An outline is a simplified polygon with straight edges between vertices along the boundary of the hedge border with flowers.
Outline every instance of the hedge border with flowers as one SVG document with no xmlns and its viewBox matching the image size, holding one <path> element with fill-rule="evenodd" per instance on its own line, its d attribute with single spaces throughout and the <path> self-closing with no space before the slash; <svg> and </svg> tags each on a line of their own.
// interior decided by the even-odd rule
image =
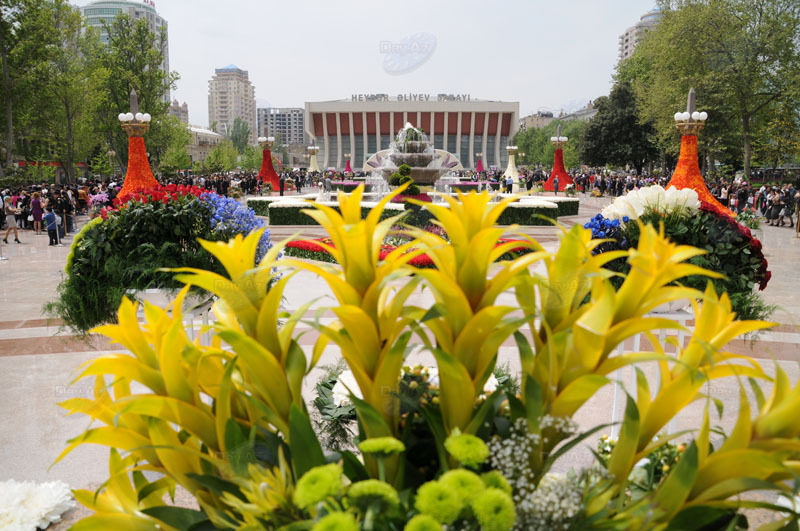
<svg viewBox="0 0 800 531">
<path fill-rule="evenodd" d="M 558 217 L 578 215 L 579 213 L 580 199 L 568 197 L 553 197 L 548 196 L 540 198 L 543 200 L 555 203 L 558 207 Z"/>
<path fill-rule="evenodd" d="M 514 224 L 528 226 L 548 226 L 553 224 L 553 221 L 557 220 L 559 213 L 558 206 L 550 206 L 543 204 L 529 204 L 516 202 L 510 204 L 502 213 L 497 221 L 496 225 L 510 225 Z"/>
<path fill-rule="evenodd" d="M 284 255 L 306 259 L 331 263 L 336 263 L 335 258 L 317 242 L 323 243 L 331 247 L 335 246 L 330 238 L 318 238 L 307 240 L 294 240 L 286 244 L 284 251 Z M 408 263 L 414 267 L 423 268 L 435 268 L 434 262 L 426 254 L 422 254 L 411 259 Z M 529 248 L 523 247 L 519 247 L 510 250 L 506 253 L 500 256 L 497 261 L 501 261 L 512 260 L 522 255 L 532 252 Z M 395 245 L 385 244 L 380 247 L 379 260 L 384 260 L 386 256 L 396 249 Z M 506 239 L 499 239 L 496 245 L 519 240 Z"/>
<path fill-rule="evenodd" d="M 170 273 L 159 270 L 163 268 L 188 267 L 202 268 L 224 273 L 222 265 L 198 243 L 198 238 L 214 241 L 226 241 L 238 234 L 245 234 L 266 226 L 265 222 L 235 200 L 194 187 L 167 185 L 115 199 L 112 207 L 102 209 L 100 216 L 85 225 L 73 241 L 65 268 L 66 276 L 58 287 L 58 298 L 45 305 L 45 313 L 62 320 L 67 328 L 82 335 L 99 324 L 114 321 L 122 298 L 129 292 L 155 288 L 168 290 L 181 288 Z M 259 243 L 257 256 L 263 256 L 270 245 L 269 231 L 265 230 Z"/>
<path fill-rule="evenodd" d="M 269 225 L 274 226 L 299 225 L 318 225 L 317 221 L 301 211 L 313 208 L 310 204 L 287 201 L 274 202 L 269 205 L 268 209 Z M 404 209 L 401 204 L 399 208 L 395 205 L 387 205 L 385 209 L 381 212 L 380 220 L 384 220 L 390 217 L 400 214 Z M 361 216 L 365 218 L 376 204 L 374 203 L 362 203 L 361 210 Z M 339 212 L 338 204 L 332 203 L 322 203 Z"/>
</svg>

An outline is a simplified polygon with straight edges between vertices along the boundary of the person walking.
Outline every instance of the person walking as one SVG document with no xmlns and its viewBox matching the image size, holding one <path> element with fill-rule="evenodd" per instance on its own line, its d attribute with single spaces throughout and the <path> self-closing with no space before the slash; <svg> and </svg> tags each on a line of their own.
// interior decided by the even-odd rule
<svg viewBox="0 0 800 531">
<path fill-rule="evenodd" d="M 42 232 L 42 225 L 43 213 L 41 201 L 41 196 L 39 192 L 34 192 L 33 197 L 31 201 L 31 214 L 33 218 L 33 227 L 35 235 L 40 235 Z"/>
<path fill-rule="evenodd" d="M 557 197 L 560 182 L 558 177 L 556 176 L 553 181 L 554 195 L 556 195 Z"/>
<path fill-rule="evenodd" d="M 12 197 L 8 196 L 4 199 L 3 215 L 5 215 L 7 227 L 6 233 L 3 242 L 9 244 L 7 239 L 13 229 L 14 235 L 14 241 L 17 243 L 21 243 L 18 237 L 18 230 L 15 217 L 19 213 L 19 209 L 12 206 Z"/>
</svg>

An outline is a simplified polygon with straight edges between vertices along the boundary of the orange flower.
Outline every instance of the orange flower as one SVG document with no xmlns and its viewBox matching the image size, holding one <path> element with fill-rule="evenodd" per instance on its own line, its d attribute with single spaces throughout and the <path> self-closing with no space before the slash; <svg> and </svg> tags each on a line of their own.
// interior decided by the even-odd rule
<svg viewBox="0 0 800 531">
<path fill-rule="evenodd" d="M 708 189 L 700 172 L 698 161 L 697 135 L 682 135 L 680 155 L 678 163 L 671 179 L 666 188 L 673 186 L 678 189 L 682 189 L 689 188 L 695 190 L 698 194 L 700 201 L 709 203 L 717 207 L 723 213 L 734 218 L 736 214 L 717 201 Z"/>
<path fill-rule="evenodd" d="M 119 195 L 123 196 L 131 194 L 139 191 L 158 187 L 159 185 L 153 175 L 147 158 L 144 140 L 142 137 L 132 136 L 129 139 L 129 152 L 127 174 L 122 188 Z"/>
</svg>

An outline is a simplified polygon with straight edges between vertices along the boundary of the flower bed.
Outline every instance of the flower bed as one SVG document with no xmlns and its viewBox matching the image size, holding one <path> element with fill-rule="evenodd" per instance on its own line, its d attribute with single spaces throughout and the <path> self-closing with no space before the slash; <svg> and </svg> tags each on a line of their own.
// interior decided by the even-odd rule
<svg viewBox="0 0 800 531">
<path fill-rule="evenodd" d="M 284 249 L 284 253 L 289 256 L 332 263 L 336 263 L 336 261 L 320 243 L 333 247 L 334 245 L 330 238 L 319 238 L 308 240 L 295 240 L 288 243 Z M 520 241 L 520 247 L 511 249 L 506 253 L 497 259 L 499 261 L 512 260 L 519 256 L 529 253 L 530 249 L 522 246 L 523 240 L 501 239 L 497 242 L 496 246 L 509 242 Z M 434 268 L 435 266 L 430 257 L 425 254 L 422 254 L 411 259 L 408 263 L 413 266 L 420 268 Z M 388 254 L 395 250 L 397 246 L 389 244 L 382 244 L 378 259 L 384 260 Z"/>
<path fill-rule="evenodd" d="M 763 291 L 772 276 L 759 239 L 754 238 L 749 228 L 739 224 L 716 205 L 699 200 L 696 192 L 690 189 L 679 190 L 672 188 L 665 190 L 659 186 L 651 186 L 618 198 L 584 226 L 593 231 L 593 237 L 610 239 L 595 249 L 596 254 L 637 246 L 641 230 L 635 220 L 657 227 L 663 224 L 666 235 L 674 242 L 703 249 L 706 254 L 690 258 L 691 263 L 721 274 L 725 277 L 711 280 L 718 293 L 727 292 L 739 319 L 765 318 L 770 310 L 753 290 L 757 287 Z M 692 275 L 677 280 L 682 284 L 703 290 L 708 278 Z M 626 262 L 618 259 L 608 263 L 605 267 L 625 274 L 630 270 Z"/>
<path fill-rule="evenodd" d="M 365 183 L 362 181 L 331 181 L 331 190 L 336 191 L 341 190 L 348 193 L 354 191 L 359 185 L 363 185 Z"/>
<path fill-rule="evenodd" d="M 557 204 L 546 201 L 525 203 L 519 202 L 511 203 L 508 207 L 500 216 L 497 222 L 498 225 L 510 225 L 514 224 L 530 226 L 539 226 L 552 225 L 551 220 L 554 221 L 558 218 L 559 212 L 559 208 Z"/>
<path fill-rule="evenodd" d="M 260 197 L 247 199 L 247 207 L 253 210 L 256 215 L 267 217 L 269 214 L 269 205 L 275 202 L 283 201 L 287 201 L 287 197 L 283 196 L 275 196 L 271 197 Z M 293 196 L 290 200 L 296 200 L 297 198 Z"/>
<path fill-rule="evenodd" d="M 313 208 L 313 204 L 322 204 L 331 207 L 338 211 L 338 203 L 330 202 L 315 203 L 288 201 L 281 201 L 269 203 L 269 223 L 271 226 L 288 225 L 317 225 L 318 223 L 312 218 L 303 213 L 302 210 Z M 405 207 L 401 204 L 387 204 L 381 215 L 381 220 L 383 220 L 403 212 Z M 377 204 L 372 202 L 364 202 L 361 204 L 362 216 L 366 216 Z"/>
<path fill-rule="evenodd" d="M 537 199 L 542 199 L 556 204 L 558 208 L 558 217 L 578 215 L 579 211 L 580 199 L 571 197 L 561 197 L 557 196 L 553 197 L 547 196 L 548 197 L 536 198 Z M 527 198 L 523 198 L 524 201 Z"/>
<path fill-rule="evenodd" d="M 58 289 L 58 298 L 46 306 L 47 312 L 62 319 L 67 326 L 79 333 L 84 333 L 96 325 L 114 320 L 121 300 L 126 292 L 153 288 L 176 289 L 180 286 L 171 273 L 163 272 L 160 268 L 193 267 L 224 271 L 221 264 L 198 242 L 199 238 L 212 241 L 226 241 L 238 234 L 246 234 L 265 227 L 264 220 L 257 218 L 254 212 L 231 199 L 193 187 L 169 185 L 131 194 L 123 200 L 115 200 L 113 207 L 104 209 L 74 237 L 65 267 L 66 277 Z M 265 230 L 259 242 L 256 259 L 263 257 L 269 246 L 269 232 Z"/>
</svg>

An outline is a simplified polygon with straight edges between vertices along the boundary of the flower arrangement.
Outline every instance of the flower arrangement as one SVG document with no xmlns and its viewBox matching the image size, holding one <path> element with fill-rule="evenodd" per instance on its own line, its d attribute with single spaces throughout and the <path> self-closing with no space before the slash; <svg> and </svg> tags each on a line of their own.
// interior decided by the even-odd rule
<svg viewBox="0 0 800 531">
<path fill-rule="evenodd" d="M 750 229 L 740 224 L 715 204 L 698 201 L 696 192 L 690 189 L 679 190 L 672 188 L 665 190 L 658 186 L 650 186 L 618 198 L 583 226 L 592 231 L 592 237 L 607 241 L 599 242 L 593 252 L 597 254 L 628 249 L 637 246 L 642 224 L 658 227 L 663 225 L 666 235 L 674 241 L 707 250 L 706 254 L 692 258 L 691 263 L 722 274 L 712 280 L 716 290 L 727 292 L 740 319 L 767 318 L 772 311 L 753 290 L 757 287 L 761 290 L 765 289 L 771 277 L 760 241 L 752 236 Z M 699 289 L 705 285 L 707 278 L 690 275 L 675 281 Z M 614 259 L 604 265 L 612 271 L 627 273 L 630 267 L 624 260 Z M 621 280 L 615 280 L 617 286 Z"/>
<path fill-rule="evenodd" d="M 91 206 L 103 205 L 109 202 L 109 198 L 107 193 L 101 192 L 94 195 L 89 194 L 89 202 Z"/>
<path fill-rule="evenodd" d="M 671 286 L 673 280 L 693 275 L 714 279 L 718 274 L 688 262 L 706 251 L 675 243 L 641 219 L 636 247 L 594 255 L 599 242 L 584 227 L 563 228 L 559 248 L 548 252 L 533 238 L 496 244 L 506 229 L 494 225 L 513 198 L 493 202 L 488 194 L 467 194 L 457 204 L 429 206 L 449 238 L 410 228 L 412 239 L 381 260 L 382 243 L 400 216 L 380 221 L 379 211 L 360 217 L 361 187 L 351 197 L 341 195 L 339 212 L 318 204 L 314 215 L 335 245 L 318 242 L 337 262 L 324 264 L 280 256 L 281 245 L 274 246 L 253 267 L 261 230 L 223 242 L 201 243 L 226 268 L 223 274 L 199 268 L 178 268 L 176 281 L 186 284 L 170 309 L 145 304 L 143 323 L 137 315 L 137 303 L 122 299 L 117 322 L 97 331 L 124 344 L 128 351 L 90 359 L 80 375 L 94 378 L 95 397 L 66 400 L 64 409 L 91 417 L 95 423 L 68 444 L 59 460 L 83 443 L 110 445 L 110 477 L 96 492 L 76 491 L 76 499 L 93 511 L 79 526 L 101 528 L 108 522 L 125 521 L 131 528 L 338 529 L 555 529 L 689 529 L 697 521 L 711 529 L 725 528 L 750 504 L 741 497 L 754 486 L 793 498 L 800 419 L 795 413 L 800 385 L 793 385 L 779 365 L 770 377 L 753 358 L 726 353 L 725 345 L 737 336 L 772 326 L 762 321 L 735 321 L 728 295 L 706 283 L 703 291 Z M 304 382 L 331 343 L 336 345 L 355 382 L 348 397 L 358 421 L 352 447 L 327 455 L 303 396 Z M 703 398 L 718 377 L 740 386 L 740 402 L 731 432 L 712 438 L 709 408 L 705 407 L 693 429 L 680 433 L 686 448 L 654 489 L 632 496 L 630 477 L 638 462 L 668 441 L 659 435 L 681 411 Z M 554 473 L 553 464 L 609 425 L 592 418 L 587 426 L 575 424 L 576 413 L 611 382 L 614 372 L 632 366 L 640 392 L 625 398 L 625 411 L 615 445 L 594 466 L 561 476 Z M 315 309 L 336 316 L 309 322 L 318 336 L 313 347 L 302 348 L 297 324 L 309 312 L 309 305 L 283 312 L 284 288 L 301 273 L 321 277 L 333 294 L 331 305 Z M 191 286 L 208 287 L 218 298 L 210 341 L 191 340 L 183 329 L 180 307 Z M 666 354 L 656 331 L 681 326 L 671 319 L 647 317 L 654 306 L 679 299 L 691 299 L 695 323 L 685 344 L 673 344 L 675 354 Z M 499 346 L 514 341 L 519 387 L 499 385 L 491 394 L 482 391 L 496 368 Z M 434 395 L 430 371 L 403 370 L 404 359 L 417 347 L 435 358 L 439 381 Z M 623 353 L 618 346 L 640 332 L 652 338 L 653 352 Z M 198 501 L 195 509 L 168 506 L 164 496 L 180 485 Z M 631 266 L 616 291 L 603 264 L 621 258 Z M 788 526 L 798 517 L 794 510 L 763 504 Z M 521 245 L 533 251 L 497 265 L 496 258 Z M 417 269 L 408 262 L 425 253 L 437 267 Z M 659 363 L 658 379 L 636 366 L 643 361 Z M 418 288 L 430 290 L 431 303 L 419 303 Z M 770 397 L 762 396 L 765 381 L 772 389 Z M 375 207 L 380 210 L 391 201 L 391 194 Z"/>
<path fill-rule="evenodd" d="M 191 186 L 168 185 L 129 194 L 113 201 L 113 206 L 103 208 L 100 215 L 87 224 L 73 239 L 65 270 L 66 276 L 58 288 L 58 298 L 45 306 L 47 312 L 62 319 L 67 327 L 78 333 L 84 333 L 101 323 L 113 321 L 121 299 L 130 291 L 156 288 L 176 290 L 179 286 L 170 274 L 160 271 L 159 267 L 203 267 L 222 272 L 222 265 L 198 243 L 197 238 L 223 242 L 239 234 L 246 234 L 265 228 L 265 221 L 256 217 L 252 210 L 231 199 Z M 268 231 L 262 229 L 255 259 L 263 257 L 271 245 Z"/>
</svg>

